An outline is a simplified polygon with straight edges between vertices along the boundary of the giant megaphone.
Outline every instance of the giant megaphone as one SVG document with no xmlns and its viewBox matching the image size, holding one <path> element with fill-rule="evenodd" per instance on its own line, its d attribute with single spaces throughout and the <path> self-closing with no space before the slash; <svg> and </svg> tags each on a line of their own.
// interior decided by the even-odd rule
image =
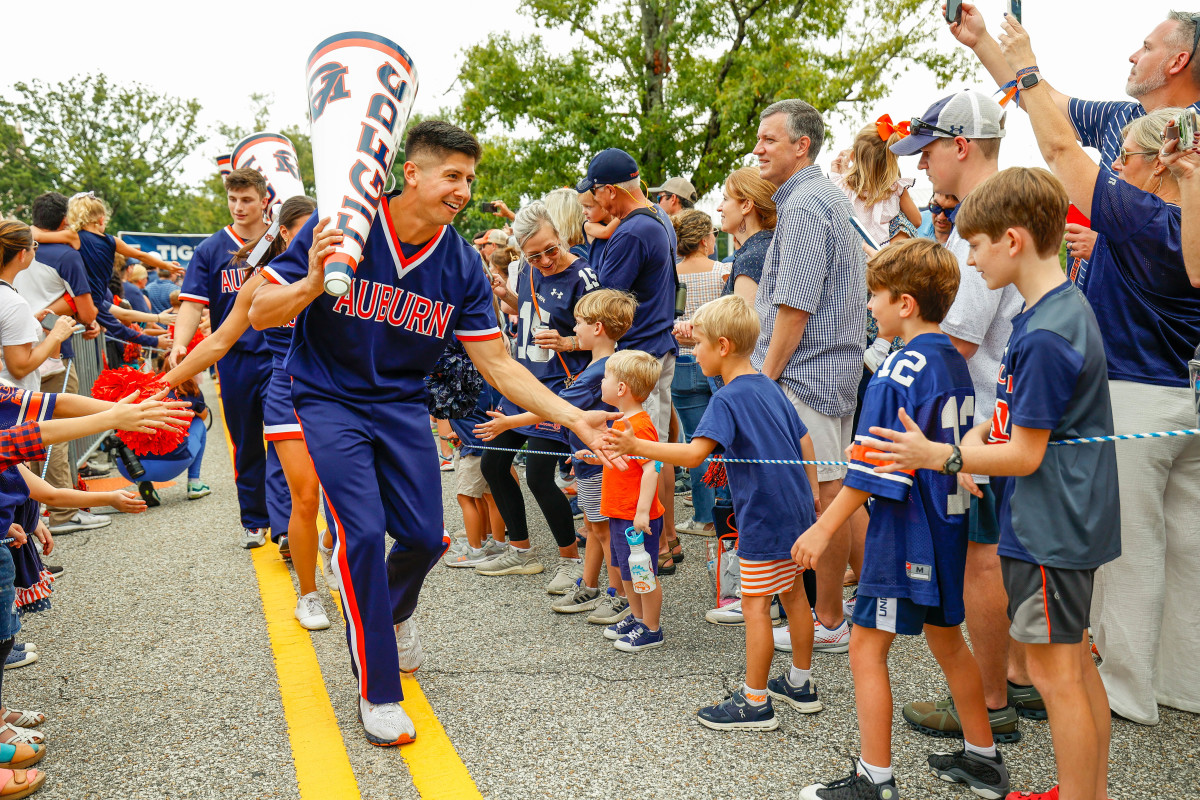
<svg viewBox="0 0 1200 800">
<path fill-rule="evenodd" d="M 231 154 L 223 154 L 216 157 L 216 161 L 219 173 L 223 181 L 232 171 L 231 160 Z"/>
<path fill-rule="evenodd" d="M 291 197 L 304 194 L 304 188 L 300 176 L 296 151 L 290 140 L 281 134 L 272 132 L 257 132 L 246 136 L 235 145 L 231 158 L 232 169 L 250 168 L 259 171 L 266 179 L 268 191 L 268 210 Z"/>
<path fill-rule="evenodd" d="M 358 265 L 417 92 L 418 78 L 411 58 L 396 43 L 373 33 L 349 32 L 332 35 L 316 46 L 307 61 L 307 83 L 319 217 L 331 217 L 333 226 L 343 231 L 344 239 L 325 261 L 324 291 L 338 297 L 348 292 L 353 272 Z"/>
</svg>

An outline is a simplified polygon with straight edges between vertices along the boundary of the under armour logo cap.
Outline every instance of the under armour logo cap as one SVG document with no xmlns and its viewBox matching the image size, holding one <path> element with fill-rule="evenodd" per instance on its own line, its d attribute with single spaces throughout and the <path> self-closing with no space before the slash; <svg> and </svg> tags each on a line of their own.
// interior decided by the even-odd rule
<svg viewBox="0 0 1200 800">
<path fill-rule="evenodd" d="M 1005 137 L 1005 111 L 994 99 L 977 91 L 965 90 L 935 102 L 920 118 L 913 119 L 913 134 L 902 139 L 890 148 L 896 155 L 914 155 L 938 138 L 949 138 L 961 136 L 968 139 L 994 139 Z"/>
<path fill-rule="evenodd" d="M 600 185 L 619 184 L 639 177 L 639 169 L 634 159 L 625 151 L 618 148 L 610 148 L 602 151 L 594 156 L 589 164 L 586 176 L 575 186 L 578 193 L 585 193 Z"/>
</svg>

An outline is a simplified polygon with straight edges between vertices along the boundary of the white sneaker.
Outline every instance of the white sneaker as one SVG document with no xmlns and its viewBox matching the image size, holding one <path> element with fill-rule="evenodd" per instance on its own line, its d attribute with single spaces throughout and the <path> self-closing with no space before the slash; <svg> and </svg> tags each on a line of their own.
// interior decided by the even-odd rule
<svg viewBox="0 0 1200 800">
<path fill-rule="evenodd" d="M 411 618 L 403 622 L 395 625 L 400 671 L 407 674 L 415 673 L 425 659 L 415 619 Z"/>
<path fill-rule="evenodd" d="M 709 610 L 705 616 L 707 621 L 714 624 L 730 626 L 744 626 L 744 616 L 742 610 L 742 600 L 738 600 L 722 607 Z M 778 597 L 773 597 L 770 609 L 771 619 L 773 624 L 778 622 L 781 617 L 780 605 Z"/>
<path fill-rule="evenodd" d="M 104 515 L 93 515 L 79 509 L 66 523 L 54 526 L 49 529 L 52 534 L 63 534 L 86 530 L 102 528 L 111 524 L 111 518 Z"/>
<path fill-rule="evenodd" d="M 544 571 L 544 567 L 538 559 L 531 548 L 522 549 L 510 546 L 507 551 L 476 567 L 476 572 L 482 575 L 491 576 L 518 575 L 531 575 L 538 574 Z"/>
<path fill-rule="evenodd" d="M 246 549 L 256 548 L 264 545 L 266 540 L 263 528 L 244 528 L 241 541 L 241 546 Z"/>
<path fill-rule="evenodd" d="M 792 652 L 792 647 L 789 630 L 789 625 L 785 625 L 773 630 L 774 649 L 783 652 Z"/>
<path fill-rule="evenodd" d="M 322 605 L 318 590 L 299 598 L 294 614 L 300 625 L 307 630 L 322 630 L 330 627 L 330 623 Z"/>
<path fill-rule="evenodd" d="M 444 565 L 453 568 L 472 568 L 480 565 L 487 561 L 491 558 L 484 548 L 474 549 L 468 545 L 465 549 L 457 553 L 449 552 L 442 559 Z"/>
<path fill-rule="evenodd" d="M 813 648 L 814 652 L 833 653 L 848 653 L 850 636 L 850 627 L 844 619 L 835 629 L 828 629 L 818 621 L 814 621 L 814 641 Z"/>
<path fill-rule="evenodd" d="M 332 548 L 327 549 L 319 544 L 318 547 L 321 562 L 318 569 L 328 588 L 332 591 L 340 591 L 340 584 L 338 575 L 332 562 Z"/>
<path fill-rule="evenodd" d="M 415 726 L 399 703 L 373 704 L 359 697 L 359 718 L 363 725 L 366 737 L 370 743 L 379 746 L 393 746 L 409 743 L 415 740 L 416 736 Z"/>
<path fill-rule="evenodd" d="M 573 590 L 582 577 L 583 573 L 583 564 L 581 560 L 562 558 L 551 581 L 546 586 L 546 592 L 551 595 L 562 596 Z"/>
</svg>

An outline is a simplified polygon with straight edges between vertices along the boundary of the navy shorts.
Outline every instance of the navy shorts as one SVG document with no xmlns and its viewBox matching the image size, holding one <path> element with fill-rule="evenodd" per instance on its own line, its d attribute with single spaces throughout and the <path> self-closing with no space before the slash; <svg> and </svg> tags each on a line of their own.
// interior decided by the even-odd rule
<svg viewBox="0 0 1200 800">
<path fill-rule="evenodd" d="M 861 593 L 857 595 L 851 620 L 854 625 L 904 635 L 914 636 L 922 634 L 924 625 L 931 625 L 939 627 L 956 627 L 962 623 L 965 615 L 959 614 L 957 619 L 948 618 L 944 609 L 940 607 L 922 606 L 906 598 L 874 598 Z"/>
<path fill-rule="evenodd" d="M 267 387 L 263 413 L 264 427 L 264 438 L 269 441 L 288 439 L 304 439 L 294 407 L 291 394 L 292 380 L 276 358 Z"/>
<path fill-rule="evenodd" d="M 626 530 L 632 526 L 632 521 L 609 518 L 609 524 L 611 557 L 613 566 L 617 566 L 624 581 L 632 581 L 629 565 L 630 549 L 625 534 Z M 658 556 L 664 517 L 660 517 L 650 521 L 651 534 L 644 536 L 644 546 L 646 551 L 651 557 L 651 566 L 656 576 L 658 572 Z"/>
<path fill-rule="evenodd" d="M 998 544 L 1000 537 L 997 506 L 995 494 L 990 483 L 978 485 L 984 498 L 978 498 L 971 494 L 970 507 L 967 514 L 968 522 L 968 541 L 988 545 Z"/>
</svg>

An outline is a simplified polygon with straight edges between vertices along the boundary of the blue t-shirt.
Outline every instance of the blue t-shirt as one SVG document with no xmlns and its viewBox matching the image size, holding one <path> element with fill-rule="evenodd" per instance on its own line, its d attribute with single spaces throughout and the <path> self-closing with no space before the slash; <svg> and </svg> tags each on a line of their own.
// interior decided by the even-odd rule
<svg viewBox="0 0 1200 800">
<path fill-rule="evenodd" d="M 180 300 L 199 303 L 209 307 L 212 330 L 218 328 L 235 304 L 237 294 L 248 275 L 243 262 L 233 262 L 232 257 L 245 243 L 229 225 L 209 237 L 195 247 L 180 290 Z M 231 349 L 265 354 L 269 352 L 264 334 L 250 326 L 242 335 Z"/>
<path fill-rule="evenodd" d="M 448 420 L 450 426 L 462 443 L 460 455 L 465 456 L 482 456 L 484 451 L 478 448 L 487 444 L 474 434 L 475 427 L 492 419 L 486 412 L 499 408 L 501 397 L 498 391 L 489 385 L 485 384 L 475 407 L 466 417 Z"/>
<path fill-rule="evenodd" d="M 114 298 L 110 290 L 106 288 L 96 304 L 97 310 L 96 322 L 102 327 L 114 338 L 122 342 L 130 342 L 149 347 L 158 347 L 158 338 L 145 334 L 139 329 L 127 326 L 115 317 L 111 312 L 111 308 L 114 304 Z M 93 295 L 94 300 L 97 295 Z"/>
<path fill-rule="evenodd" d="M 501 337 L 493 312 L 491 286 L 480 266 L 480 255 L 451 226 L 442 227 L 410 257 L 402 253 L 386 198 L 375 217 L 349 292 L 338 299 L 323 293 L 298 315 L 285 367 L 290 375 L 309 392 L 362 403 L 366 414 L 372 402 L 401 402 L 419 404 L 423 410 L 426 394 L 424 378 L 432 369 L 452 333 L 461 341 L 480 341 Z M 268 281 L 285 285 L 304 279 L 308 273 L 308 253 L 319 214 L 314 213 L 286 251 L 263 269 Z"/>
<path fill-rule="evenodd" d="M 132 310 L 150 313 L 150 304 L 143 290 L 135 284 L 126 280 L 123 284 L 125 300 L 129 301 Z"/>
<path fill-rule="evenodd" d="M 790 559 L 792 545 L 816 520 L 813 497 L 805 468 L 797 465 L 727 463 L 725 467 L 738 529 L 738 552 L 741 557 L 750 560 Z M 714 394 L 692 436 L 714 440 L 719 446 L 718 451 L 728 458 L 802 460 L 801 439 L 809 432 L 777 383 L 760 374 L 740 376 Z"/>
<path fill-rule="evenodd" d="M 1188 361 L 1200 337 L 1200 290 L 1191 285 L 1182 257 L 1181 209 L 1133 186 L 1103 170 L 1096 180 L 1091 211 L 1091 228 L 1102 234 L 1095 246 L 1085 280 L 1076 279 L 1102 326 L 1109 379 L 1173 387 L 1188 387 Z"/>
<path fill-rule="evenodd" d="M 599 263 L 608 241 L 607 239 L 597 237 L 592 239 L 589 246 L 589 250 L 588 259 L 590 263 L 595 264 Z"/>
<path fill-rule="evenodd" d="M 149 282 L 144 291 L 150 303 L 152 313 L 159 313 L 171 309 L 170 294 L 179 288 L 174 282 L 160 278 L 156 281 Z"/>
<path fill-rule="evenodd" d="M 91 288 L 87 276 L 83 260 L 79 252 L 67 244 L 41 244 L 37 252 L 37 260 L 55 270 L 61 277 L 66 286 L 66 290 L 73 299 L 83 295 L 91 295 Z M 74 358 L 72 339 L 69 338 L 61 344 L 61 353 L 63 358 Z"/>
<path fill-rule="evenodd" d="M 586 351 L 561 352 L 545 351 L 534 343 L 532 329 L 536 326 L 539 312 L 542 325 L 546 325 L 563 336 L 572 336 L 575 323 L 573 310 L 578 298 L 600 286 L 596 275 L 586 260 L 578 259 L 561 272 L 548 276 L 522 262 L 518 276 L 517 293 L 519 308 L 515 358 L 555 394 L 559 393 L 567 382 L 567 369 L 575 377 L 590 360 Z M 567 429 L 555 422 L 544 422 L 515 429 L 522 434 L 567 442 Z M 505 398 L 500 407 L 506 415 L 521 414 L 524 410 Z M 547 361 L 533 361 L 530 355 L 551 352 Z M 531 290 L 531 273 L 537 301 L 536 311 Z"/>
<path fill-rule="evenodd" d="M 972 427 L 974 418 L 974 388 L 967 364 L 945 334 L 921 334 L 885 360 L 873 376 L 864 394 L 853 456 L 844 484 L 876 496 L 867 533 L 860 587 L 864 595 L 885 598 L 906 598 L 919 605 L 943 608 L 951 619 L 963 613 L 963 584 L 967 544 L 967 517 L 970 498 L 954 476 L 924 469 L 912 472 L 876 473 L 873 468 L 881 462 L 866 460 L 866 438 L 874 438 L 869 430 L 873 425 L 903 431 L 898 412 L 903 407 L 929 440 L 956 445 Z"/>
<path fill-rule="evenodd" d="M 646 215 L 636 214 L 625 217 L 608 240 L 598 261 L 593 261 L 602 287 L 632 292 L 639 301 L 632 326 L 618 344 L 618 349 L 639 349 L 658 357 L 678 351 L 671 332 L 674 324 L 675 292 L 675 242 L 674 231 L 669 218 L 655 205 L 658 221 Z"/>
<path fill-rule="evenodd" d="M 561 390 L 560 397 L 567 402 L 583 411 L 596 410 L 615 412 L 615 408 L 603 402 L 601 398 L 601 385 L 608 358 L 604 357 L 588 365 L 577 377 L 572 385 Z M 602 464 L 574 458 L 574 470 L 576 478 L 590 478 L 601 474 L 603 470 Z M 568 443 L 572 452 L 588 449 L 573 431 L 568 430 Z"/>
<path fill-rule="evenodd" d="M 1078 288 L 1066 282 L 1014 317 L 1011 338 L 1001 364 L 989 443 L 1008 442 L 1013 426 L 1050 431 L 1050 440 L 1113 435 L 1114 431 L 1102 338 L 1095 314 Z M 1039 468 L 1030 476 L 993 478 L 999 503 L 1000 554 L 1039 565 L 1064 569 L 1092 569 L 1117 558 L 1121 552 L 1119 488 L 1114 443 L 1048 447 Z"/>
<path fill-rule="evenodd" d="M 98 234 L 80 229 L 79 233 L 80 245 L 79 253 L 82 259 L 93 298 L 102 298 L 109 290 L 109 282 L 113 273 L 116 248 L 114 236 L 104 234 Z"/>
</svg>

